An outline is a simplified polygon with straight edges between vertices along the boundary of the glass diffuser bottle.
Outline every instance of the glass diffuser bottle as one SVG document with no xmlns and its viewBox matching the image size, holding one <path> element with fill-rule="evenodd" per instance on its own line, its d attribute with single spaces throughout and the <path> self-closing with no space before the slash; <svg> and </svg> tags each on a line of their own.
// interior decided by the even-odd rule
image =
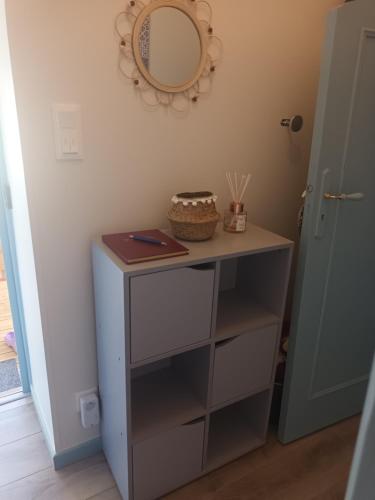
<svg viewBox="0 0 375 500">
<path fill-rule="evenodd" d="M 226 175 L 228 184 L 232 198 L 229 210 L 225 210 L 224 215 L 224 230 L 233 233 L 242 233 L 246 231 L 247 217 L 247 213 L 244 209 L 244 205 L 242 201 L 244 195 L 252 176 L 250 174 L 246 175 L 242 175 L 240 182 L 239 177 L 237 173 L 232 174 L 227 172 Z"/>
<path fill-rule="evenodd" d="M 237 233 L 241 233 L 246 231 L 247 217 L 247 213 L 244 209 L 244 203 L 232 202 L 229 210 L 225 210 L 224 215 L 224 230 L 230 232 Z"/>
</svg>

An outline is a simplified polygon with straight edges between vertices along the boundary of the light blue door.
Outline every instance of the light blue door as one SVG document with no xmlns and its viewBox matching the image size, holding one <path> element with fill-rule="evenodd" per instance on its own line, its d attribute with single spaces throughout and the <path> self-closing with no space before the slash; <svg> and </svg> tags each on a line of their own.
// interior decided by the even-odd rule
<svg viewBox="0 0 375 500">
<path fill-rule="evenodd" d="M 357 413 L 362 410 L 375 345 L 375 0 L 355 0 L 340 7 L 330 14 L 322 67 L 309 177 L 305 216 L 302 233 L 299 265 L 289 353 L 279 432 L 280 439 L 285 443 Z"/>
</svg>

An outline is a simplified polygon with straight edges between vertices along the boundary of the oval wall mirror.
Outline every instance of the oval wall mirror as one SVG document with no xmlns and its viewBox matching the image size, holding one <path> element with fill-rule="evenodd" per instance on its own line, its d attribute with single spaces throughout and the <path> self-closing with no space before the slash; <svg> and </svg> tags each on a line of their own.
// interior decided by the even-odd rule
<svg viewBox="0 0 375 500">
<path fill-rule="evenodd" d="M 120 70 L 141 92 L 142 98 L 150 89 L 154 90 L 154 105 L 162 104 L 174 106 L 176 100 L 188 102 L 198 100 L 198 96 L 209 91 L 213 74 L 221 54 L 221 41 L 214 35 L 211 24 L 212 12 L 209 3 L 204 0 L 152 0 L 146 5 L 140 0 L 131 0 L 126 10 L 116 18 L 116 30 L 120 37 Z M 133 31 L 129 34 L 124 32 L 123 25 L 130 21 Z M 135 64 L 132 69 L 131 63 Z"/>
<path fill-rule="evenodd" d="M 139 68 L 145 78 L 154 86 L 160 90 L 175 91 L 179 92 L 188 85 L 192 85 L 199 72 L 203 57 L 202 45 L 199 30 L 190 16 L 180 9 L 173 7 L 157 7 L 144 19 L 140 17 L 135 27 L 133 44 L 135 51 L 135 57 Z"/>
</svg>

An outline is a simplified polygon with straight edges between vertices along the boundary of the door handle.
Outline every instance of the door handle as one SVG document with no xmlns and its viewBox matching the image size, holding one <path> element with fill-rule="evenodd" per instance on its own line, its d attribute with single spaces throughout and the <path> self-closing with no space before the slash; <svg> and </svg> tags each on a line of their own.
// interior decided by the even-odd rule
<svg viewBox="0 0 375 500">
<path fill-rule="evenodd" d="M 216 343 L 215 346 L 217 348 L 223 347 L 233 342 L 237 339 L 238 339 L 239 335 L 237 335 L 227 339 L 223 340 Z"/>
<path fill-rule="evenodd" d="M 339 194 L 327 193 L 324 194 L 324 198 L 327 200 L 332 200 L 347 201 L 345 200 L 354 201 L 360 201 L 364 199 L 365 197 L 364 193 L 363 193 L 357 192 L 359 193 L 353 193 L 347 194 L 343 193 Z"/>
<path fill-rule="evenodd" d="M 214 270 L 214 265 L 211 263 L 206 263 L 204 264 L 199 264 L 194 266 L 190 266 L 186 268 L 188 269 L 198 271 L 210 271 Z"/>
<path fill-rule="evenodd" d="M 205 418 L 203 417 L 199 417 L 195 419 L 194 420 L 187 423 L 182 424 L 182 426 L 187 427 L 196 425 L 201 423 L 205 421 Z"/>
</svg>

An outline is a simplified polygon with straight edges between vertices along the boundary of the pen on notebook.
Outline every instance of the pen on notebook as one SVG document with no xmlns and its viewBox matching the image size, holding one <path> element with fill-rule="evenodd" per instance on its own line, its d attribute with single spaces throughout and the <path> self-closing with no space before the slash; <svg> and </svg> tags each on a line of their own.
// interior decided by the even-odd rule
<svg viewBox="0 0 375 500">
<path fill-rule="evenodd" d="M 151 244 L 158 245 L 167 246 L 167 243 L 165 242 L 152 237 L 139 235 L 130 235 L 129 238 L 133 240 Z"/>
</svg>

